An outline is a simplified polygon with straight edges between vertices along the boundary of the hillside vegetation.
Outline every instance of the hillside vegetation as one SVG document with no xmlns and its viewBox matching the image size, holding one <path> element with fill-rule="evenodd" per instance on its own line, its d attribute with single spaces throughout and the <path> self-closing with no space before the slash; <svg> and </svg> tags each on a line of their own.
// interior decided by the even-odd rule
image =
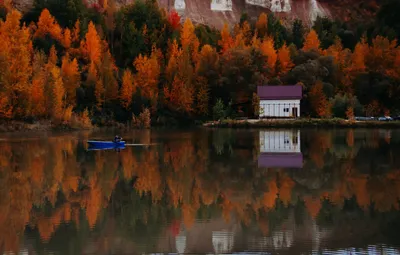
<svg viewBox="0 0 400 255">
<path fill-rule="evenodd" d="M 244 14 L 232 31 L 226 26 L 220 31 L 204 25 L 195 25 L 188 19 L 181 25 L 179 16 L 174 10 L 169 13 L 159 7 L 155 0 L 138 1 L 117 10 L 114 2 L 108 1 L 89 6 L 78 0 L 70 0 L 63 2 L 37 0 L 32 10 L 22 14 L 5 1 L 2 10 L 3 20 L 0 24 L 0 119 L 29 120 L 51 119 L 54 123 L 86 126 L 90 124 L 107 125 L 114 121 L 135 123 L 139 126 L 147 126 L 151 117 L 153 123 L 165 124 L 182 123 L 211 119 L 214 112 L 219 112 L 222 118 L 242 115 L 258 115 L 251 105 L 258 101 L 255 93 L 257 85 L 278 84 L 300 84 L 304 87 L 303 115 L 318 117 L 351 117 L 355 114 L 373 115 L 395 113 L 400 109 L 399 91 L 400 69 L 400 49 L 396 40 L 400 34 L 400 23 L 395 12 L 398 2 L 392 1 L 382 6 L 376 19 L 371 26 L 350 24 L 319 17 L 311 30 L 306 30 L 300 20 L 296 20 L 290 30 L 283 26 L 277 17 L 262 13 L 254 23 Z"/>
</svg>

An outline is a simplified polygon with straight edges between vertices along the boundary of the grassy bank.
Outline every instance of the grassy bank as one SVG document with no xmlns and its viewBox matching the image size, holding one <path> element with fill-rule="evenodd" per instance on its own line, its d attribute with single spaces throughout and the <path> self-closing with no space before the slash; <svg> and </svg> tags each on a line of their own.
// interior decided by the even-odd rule
<svg viewBox="0 0 400 255">
<path fill-rule="evenodd" d="M 282 120 L 228 120 L 209 122 L 202 125 L 206 127 L 229 128 L 299 128 L 306 127 L 325 128 L 323 127 L 330 128 L 375 128 L 379 127 L 390 128 L 400 128 L 400 121 L 392 121 L 388 122 L 380 121 L 350 121 L 343 119 L 333 118 L 335 119 L 318 119 L 300 118 L 302 119 Z"/>
<path fill-rule="evenodd" d="M 46 120 L 32 122 L 16 121 L 12 120 L 14 121 L 1 121 L 0 124 L 0 133 L 8 132 L 43 131 L 59 131 L 63 130 L 67 131 L 84 130 L 95 128 L 91 126 L 66 125 L 64 124 L 55 124 L 50 121 Z"/>
</svg>

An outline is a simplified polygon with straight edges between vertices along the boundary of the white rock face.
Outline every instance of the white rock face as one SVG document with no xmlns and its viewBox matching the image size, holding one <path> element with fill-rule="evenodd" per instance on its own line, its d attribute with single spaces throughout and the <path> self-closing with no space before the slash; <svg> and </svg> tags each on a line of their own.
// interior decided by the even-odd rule
<svg viewBox="0 0 400 255">
<path fill-rule="evenodd" d="M 271 6 L 271 0 L 246 0 L 246 3 L 252 5 L 260 6 L 266 8 L 270 8 Z"/>
<path fill-rule="evenodd" d="M 246 0 L 246 2 L 247 4 L 259 6 L 270 9 L 273 12 L 289 12 L 291 11 L 291 7 L 290 0 Z"/>
<path fill-rule="evenodd" d="M 317 0 L 310 0 L 310 19 L 313 23 L 317 18 L 318 16 L 323 17 L 327 16 L 326 15 L 326 13 L 324 9 L 320 7 L 319 2 L 318 4 Z"/>
<path fill-rule="evenodd" d="M 185 0 L 175 0 L 174 4 L 174 8 L 177 10 L 185 10 L 186 7 Z"/>
<path fill-rule="evenodd" d="M 210 7 L 212 11 L 232 11 L 232 0 L 212 0 L 211 3 L 211 7 Z"/>
<path fill-rule="evenodd" d="M 282 11 L 281 4 L 281 0 L 272 0 L 271 4 L 271 8 L 270 8 L 272 12 L 280 12 Z"/>
<path fill-rule="evenodd" d="M 284 12 L 290 12 L 291 10 L 291 6 L 289 0 L 284 0 L 284 2 L 282 10 Z"/>
</svg>

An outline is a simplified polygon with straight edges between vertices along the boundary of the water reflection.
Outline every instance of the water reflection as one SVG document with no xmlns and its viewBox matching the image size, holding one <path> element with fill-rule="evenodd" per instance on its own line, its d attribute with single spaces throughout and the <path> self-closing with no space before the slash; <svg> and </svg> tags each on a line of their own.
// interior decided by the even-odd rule
<svg viewBox="0 0 400 255">
<path fill-rule="evenodd" d="M 267 130 L 263 131 L 259 131 L 260 143 L 260 155 L 258 159 L 258 167 L 268 167 L 291 168 L 302 168 L 303 164 L 303 156 L 300 149 L 300 130 Z"/>
<path fill-rule="evenodd" d="M 85 141 L 89 138 L 102 138 L 110 135 L 85 133 L 22 138 L 10 136 L 0 141 L 0 245 L 3 252 L 90 254 L 191 253 L 283 252 L 290 254 L 369 252 L 373 254 L 399 253 L 398 229 L 400 225 L 399 203 L 400 193 L 400 160 L 397 156 L 400 151 L 400 132 L 379 130 L 267 130 L 262 131 L 232 130 L 163 131 L 157 132 L 148 130 L 121 134 L 128 142 L 148 144 L 157 142 L 158 146 L 128 147 L 118 153 L 113 151 L 87 151 Z M 301 165 L 261 163 L 264 154 L 301 155 Z M 283 159 L 271 162 L 290 161 Z"/>
</svg>

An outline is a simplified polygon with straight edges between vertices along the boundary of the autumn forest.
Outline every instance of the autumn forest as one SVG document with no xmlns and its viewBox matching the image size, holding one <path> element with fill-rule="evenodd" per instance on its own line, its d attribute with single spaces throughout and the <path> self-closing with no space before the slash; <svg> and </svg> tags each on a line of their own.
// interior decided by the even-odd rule
<svg viewBox="0 0 400 255">
<path fill-rule="evenodd" d="M 400 71 L 400 49 L 396 40 L 398 31 L 376 18 L 383 29 L 377 31 L 347 23 L 319 17 L 311 29 L 305 28 L 299 20 L 294 21 L 290 28 L 283 26 L 279 19 L 270 14 L 262 14 L 254 20 L 243 13 L 240 23 L 231 28 L 226 25 L 221 31 L 183 19 L 174 11 L 161 10 L 155 0 L 142 0 L 118 9 L 112 0 L 104 0 L 92 6 L 81 0 L 69 0 L 65 2 L 36 0 L 33 9 L 23 14 L 15 9 L 10 1 L 4 1 L 1 9 L 0 40 L 0 118 L 4 120 L 51 120 L 55 123 L 87 127 L 92 124 L 106 125 L 115 121 L 124 123 L 128 122 L 143 126 L 149 126 L 151 122 L 163 124 L 184 121 L 200 121 L 223 117 L 254 116 L 258 114 L 252 105 L 257 99 L 255 86 L 268 85 L 302 84 L 304 96 L 302 111 L 306 117 L 351 117 L 355 115 L 375 116 L 379 114 L 395 114 L 400 108 L 399 91 Z"/>
</svg>

